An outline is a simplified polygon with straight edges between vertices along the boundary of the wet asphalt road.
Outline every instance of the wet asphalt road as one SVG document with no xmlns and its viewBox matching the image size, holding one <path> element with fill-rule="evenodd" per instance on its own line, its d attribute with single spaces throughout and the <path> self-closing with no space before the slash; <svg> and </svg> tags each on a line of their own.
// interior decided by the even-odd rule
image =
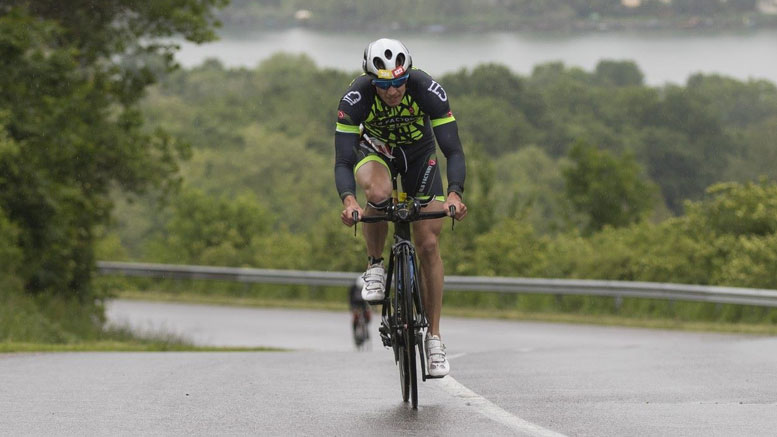
<svg viewBox="0 0 777 437">
<path fill-rule="evenodd" d="M 401 401 L 397 372 L 390 353 L 375 343 L 371 353 L 355 352 L 351 346 L 348 313 L 240 308 L 116 301 L 109 306 L 109 319 L 147 331 L 173 331 L 199 344 L 286 347 L 294 352 L 175 353 L 45 353 L 0 355 L 0 435 L 426 435 L 723 436 L 773 436 L 777 427 L 777 338 L 522 322 L 445 318 L 442 327 L 452 367 L 451 377 L 419 384 L 419 408 L 416 412 Z"/>
</svg>

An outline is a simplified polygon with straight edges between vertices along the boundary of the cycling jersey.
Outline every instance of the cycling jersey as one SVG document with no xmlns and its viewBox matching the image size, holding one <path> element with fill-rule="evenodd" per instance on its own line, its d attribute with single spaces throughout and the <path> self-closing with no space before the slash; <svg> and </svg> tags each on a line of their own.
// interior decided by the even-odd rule
<svg viewBox="0 0 777 437">
<path fill-rule="evenodd" d="M 381 100 L 372 84 L 372 77 L 364 74 L 354 80 L 340 101 L 335 136 L 335 182 L 342 200 L 348 195 L 355 195 L 354 167 L 357 163 L 357 152 L 363 129 L 364 134 L 392 148 L 400 148 L 409 159 L 429 159 L 428 149 L 434 150 L 435 137 L 447 161 L 448 192 L 462 193 L 466 174 L 464 156 L 455 119 L 451 112 L 447 95 L 441 85 L 420 69 L 412 69 L 407 80 L 405 93 L 400 104 L 395 107 L 388 106 Z"/>
</svg>

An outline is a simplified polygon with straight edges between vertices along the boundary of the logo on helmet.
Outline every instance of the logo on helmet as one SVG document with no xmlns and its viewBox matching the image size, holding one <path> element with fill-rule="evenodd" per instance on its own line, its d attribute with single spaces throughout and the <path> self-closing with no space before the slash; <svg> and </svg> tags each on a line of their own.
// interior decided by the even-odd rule
<svg viewBox="0 0 777 437">
<path fill-rule="evenodd" d="M 379 69 L 377 75 L 379 79 L 393 79 L 394 77 L 392 72 L 388 70 L 383 69 Z"/>
<path fill-rule="evenodd" d="M 393 75 L 393 78 L 397 78 L 401 76 L 406 72 L 404 67 L 400 65 L 395 69 L 392 71 Z"/>
</svg>

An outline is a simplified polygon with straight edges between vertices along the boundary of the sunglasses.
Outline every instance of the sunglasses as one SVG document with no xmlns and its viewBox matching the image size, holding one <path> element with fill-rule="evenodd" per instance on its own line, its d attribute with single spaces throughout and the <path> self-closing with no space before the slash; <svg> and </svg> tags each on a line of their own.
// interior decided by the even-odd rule
<svg viewBox="0 0 777 437">
<path fill-rule="evenodd" d="M 395 87 L 397 88 L 401 86 L 406 83 L 409 77 L 409 73 L 394 79 L 389 80 L 375 79 L 372 80 L 372 84 L 380 88 L 385 90 L 391 87 Z"/>
</svg>

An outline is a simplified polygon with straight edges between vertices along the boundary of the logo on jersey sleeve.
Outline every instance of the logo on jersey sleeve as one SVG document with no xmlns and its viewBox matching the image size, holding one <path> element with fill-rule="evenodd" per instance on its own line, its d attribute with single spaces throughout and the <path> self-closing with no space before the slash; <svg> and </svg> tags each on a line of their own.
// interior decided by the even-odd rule
<svg viewBox="0 0 777 437">
<path fill-rule="evenodd" d="M 352 91 L 348 93 L 341 99 L 344 101 L 348 103 L 352 106 L 354 105 L 361 100 L 362 97 L 359 91 Z"/>
<path fill-rule="evenodd" d="M 344 112 L 340 110 L 338 110 L 338 119 L 344 119 L 346 116 Z"/>
<path fill-rule="evenodd" d="M 432 80 L 431 84 L 427 91 L 429 91 L 437 95 L 440 99 L 440 100 L 444 102 L 447 101 L 447 95 L 444 90 L 440 84 L 433 80 Z"/>
</svg>

